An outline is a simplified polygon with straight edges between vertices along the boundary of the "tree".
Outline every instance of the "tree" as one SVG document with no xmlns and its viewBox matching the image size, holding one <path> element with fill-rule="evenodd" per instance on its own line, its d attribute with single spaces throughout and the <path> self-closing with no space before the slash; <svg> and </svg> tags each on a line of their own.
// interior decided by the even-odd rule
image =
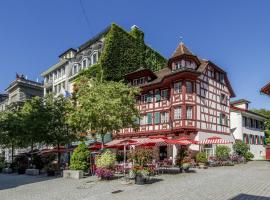
<svg viewBox="0 0 270 200">
<path fill-rule="evenodd" d="M 104 144 L 104 135 L 109 132 L 119 131 L 120 129 L 128 127 L 133 127 L 135 130 L 138 126 L 135 119 L 139 118 L 139 113 L 135 105 L 136 101 L 135 96 L 139 94 L 139 89 L 134 87 L 130 87 L 126 85 L 122 82 L 106 82 L 98 81 L 94 79 L 90 79 L 85 76 L 78 81 L 77 86 L 78 90 L 76 94 L 76 98 L 77 102 L 74 111 L 70 116 L 69 121 L 78 132 L 91 133 L 96 133 L 101 135 L 102 140 L 102 144 Z"/>
<path fill-rule="evenodd" d="M 47 133 L 45 139 L 44 137 L 44 142 L 49 145 L 57 146 L 58 150 L 58 168 L 60 165 L 60 145 L 64 145 L 68 144 L 73 141 L 76 137 L 76 136 L 69 126 L 67 122 L 67 118 L 72 106 L 70 100 L 66 98 L 65 99 L 62 95 L 55 97 L 51 96 L 53 95 L 49 95 L 45 97 L 44 104 L 44 109 L 46 110 L 47 116 Z"/>
<path fill-rule="evenodd" d="M 241 156 L 245 156 L 245 155 L 249 150 L 250 149 L 248 145 L 242 141 L 236 141 L 234 145 L 233 144 L 233 149 L 236 154 Z"/>
<path fill-rule="evenodd" d="M 23 133 L 23 125 L 21 111 L 21 107 L 17 105 L 14 104 L 9 106 L 6 110 L 0 113 L 0 146 L 4 147 L 5 148 L 11 148 L 11 152 L 12 162 L 13 164 L 14 156 L 14 149 L 17 148 L 26 146 L 26 140 L 24 140 Z"/>
<path fill-rule="evenodd" d="M 35 97 L 31 99 L 27 101 L 26 101 L 21 110 L 22 120 L 23 126 L 24 138 L 27 142 L 30 147 L 31 145 L 31 152 L 33 152 L 34 146 L 34 145 L 39 143 L 43 143 L 45 139 L 48 132 L 48 117 L 49 117 L 48 113 L 45 108 L 44 105 L 43 99 L 39 97 Z M 31 161 L 33 160 L 33 156 L 31 156 Z"/>
<path fill-rule="evenodd" d="M 72 155 L 71 159 L 70 168 L 73 170 L 81 170 L 85 171 L 89 168 L 89 164 L 88 159 L 90 155 L 90 152 L 88 148 L 85 143 L 80 143 L 75 149 Z"/>
</svg>

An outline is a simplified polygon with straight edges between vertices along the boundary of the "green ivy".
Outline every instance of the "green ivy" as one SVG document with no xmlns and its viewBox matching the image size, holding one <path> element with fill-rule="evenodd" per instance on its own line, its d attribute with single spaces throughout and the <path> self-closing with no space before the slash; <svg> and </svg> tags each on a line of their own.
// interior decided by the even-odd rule
<svg viewBox="0 0 270 200">
<path fill-rule="evenodd" d="M 122 76 L 141 67 L 149 68 L 154 71 L 160 70 L 166 66 L 167 60 L 162 56 L 144 43 L 144 33 L 140 30 L 136 28 L 132 29 L 131 32 L 127 32 L 117 25 L 116 24 L 112 24 L 110 29 L 105 37 L 104 49 L 99 60 L 99 64 L 103 71 L 104 78 L 108 80 L 118 81 L 124 78 Z M 95 74 L 92 69 L 92 73 L 88 74 Z"/>
</svg>

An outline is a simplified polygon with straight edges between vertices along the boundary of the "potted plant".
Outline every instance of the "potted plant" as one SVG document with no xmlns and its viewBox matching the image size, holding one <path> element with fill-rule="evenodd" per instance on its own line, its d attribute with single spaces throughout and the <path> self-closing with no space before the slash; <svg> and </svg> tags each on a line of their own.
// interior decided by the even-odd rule
<svg viewBox="0 0 270 200">
<path fill-rule="evenodd" d="M 196 162 L 198 163 L 199 167 L 200 168 L 206 169 L 204 168 L 206 168 L 207 160 L 207 156 L 205 152 L 199 152 L 196 156 Z"/>
<path fill-rule="evenodd" d="M 151 163 L 154 156 L 154 152 L 153 149 L 138 148 L 134 150 L 129 154 L 130 159 L 136 164 L 133 167 L 130 172 L 130 178 L 134 178 L 135 180 L 135 184 L 143 185 L 150 177 L 153 173 L 151 168 L 146 165 L 150 163 Z"/>
<path fill-rule="evenodd" d="M 191 158 L 189 156 L 185 156 L 183 160 L 182 161 L 182 167 L 181 165 L 182 169 L 186 172 L 189 172 L 189 168 L 191 167 Z"/>
<path fill-rule="evenodd" d="M 80 143 L 75 149 L 71 157 L 70 168 L 72 170 L 64 170 L 63 173 L 63 177 L 66 178 L 81 179 L 83 176 L 83 172 L 86 172 L 89 168 L 89 161 L 90 152 L 86 144 L 84 143 Z"/>
<path fill-rule="evenodd" d="M 113 168 L 116 161 L 116 154 L 108 150 L 106 150 L 106 151 L 96 157 L 96 164 L 97 168 L 96 171 L 96 175 L 102 180 L 109 180 L 113 178 L 114 172 Z"/>
<path fill-rule="evenodd" d="M 130 174 L 132 177 L 133 179 L 133 176 L 135 180 L 135 184 L 141 185 L 145 184 L 145 182 L 149 179 L 152 174 L 152 170 L 148 167 L 138 166 L 133 166 L 131 170 L 130 169 Z"/>
</svg>

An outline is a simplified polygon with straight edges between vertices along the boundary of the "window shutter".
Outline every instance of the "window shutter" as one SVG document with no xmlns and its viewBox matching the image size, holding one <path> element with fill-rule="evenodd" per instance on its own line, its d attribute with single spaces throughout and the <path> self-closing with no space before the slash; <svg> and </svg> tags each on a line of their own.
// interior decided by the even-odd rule
<svg viewBox="0 0 270 200">
<path fill-rule="evenodd" d="M 155 124 L 159 124 L 160 122 L 160 112 L 155 112 Z"/>
<path fill-rule="evenodd" d="M 147 124 L 152 124 L 152 113 L 148 113 L 147 116 Z"/>
</svg>

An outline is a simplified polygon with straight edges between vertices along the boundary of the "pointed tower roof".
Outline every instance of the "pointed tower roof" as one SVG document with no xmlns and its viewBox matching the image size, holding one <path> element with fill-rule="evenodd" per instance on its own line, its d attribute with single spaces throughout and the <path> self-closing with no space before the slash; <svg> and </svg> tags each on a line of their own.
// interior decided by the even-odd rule
<svg viewBox="0 0 270 200">
<path fill-rule="evenodd" d="M 187 48 L 183 42 L 180 42 L 178 46 L 174 52 L 172 56 L 172 58 L 175 57 L 177 57 L 184 54 L 186 55 L 190 55 L 194 56 L 194 54 Z"/>
</svg>

